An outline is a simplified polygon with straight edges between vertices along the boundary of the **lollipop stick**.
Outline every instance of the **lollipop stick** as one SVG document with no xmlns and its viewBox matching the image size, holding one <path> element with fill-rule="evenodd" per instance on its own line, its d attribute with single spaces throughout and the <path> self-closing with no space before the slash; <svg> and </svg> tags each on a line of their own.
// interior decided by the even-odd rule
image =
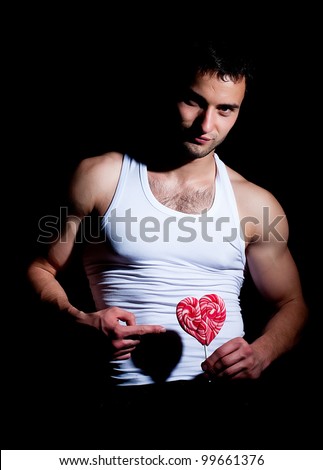
<svg viewBox="0 0 323 470">
<path fill-rule="evenodd" d="M 204 346 L 205 359 L 207 359 L 207 354 L 208 356 L 207 350 L 207 346 L 205 343 Z M 211 379 L 209 379 L 208 382 L 211 383 Z"/>
</svg>

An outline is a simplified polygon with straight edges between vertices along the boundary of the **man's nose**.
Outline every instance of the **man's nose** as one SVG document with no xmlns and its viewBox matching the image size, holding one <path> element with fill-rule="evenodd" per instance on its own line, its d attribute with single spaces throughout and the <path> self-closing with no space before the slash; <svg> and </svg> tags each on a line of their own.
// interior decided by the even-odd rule
<svg viewBox="0 0 323 470">
<path fill-rule="evenodd" d="M 203 112 L 200 117 L 201 121 L 200 122 L 203 133 L 207 134 L 208 133 L 212 131 L 215 125 L 216 121 L 216 111 L 213 107 L 209 107 L 202 111 Z"/>
</svg>

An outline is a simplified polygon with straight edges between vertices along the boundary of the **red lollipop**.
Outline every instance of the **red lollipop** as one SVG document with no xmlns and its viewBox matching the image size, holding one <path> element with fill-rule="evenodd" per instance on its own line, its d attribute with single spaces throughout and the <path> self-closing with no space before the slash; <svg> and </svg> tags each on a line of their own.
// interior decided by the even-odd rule
<svg viewBox="0 0 323 470">
<path fill-rule="evenodd" d="M 212 340 L 216 337 L 223 325 L 226 318 L 226 309 L 224 301 L 221 297 L 215 294 L 208 294 L 198 299 L 194 297 L 187 297 L 183 299 L 177 304 L 176 313 L 179 323 L 184 330 L 185 331 L 196 338 L 203 346 L 208 346 Z"/>
</svg>

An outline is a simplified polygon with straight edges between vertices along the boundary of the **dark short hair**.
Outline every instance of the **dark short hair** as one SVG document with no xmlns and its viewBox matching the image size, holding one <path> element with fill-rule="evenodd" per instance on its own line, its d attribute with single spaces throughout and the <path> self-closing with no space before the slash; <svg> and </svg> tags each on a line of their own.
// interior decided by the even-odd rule
<svg viewBox="0 0 323 470">
<path fill-rule="evenodd" d="M 177 58 L 175 62 L 176 73 L 178 85 L 182 85 L 190 82 L 198 74 L 215 74 L 221 78 L 229 77 L 232 81 L 237 81 L 244 77 L 247 82 L 253 77 L 253 69 L 252 56 L 244 41 L 234 42 L 227 41 L 221 38 L 207 36 L 200 38 L 188 40 L 176 50 Z"/>
</svg>

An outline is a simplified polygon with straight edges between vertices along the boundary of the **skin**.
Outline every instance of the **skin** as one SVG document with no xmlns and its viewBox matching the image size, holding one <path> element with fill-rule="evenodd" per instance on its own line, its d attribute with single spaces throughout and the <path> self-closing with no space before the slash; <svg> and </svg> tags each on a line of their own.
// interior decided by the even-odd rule
<svg viewBox="0 0 323 470">
<path fill-rule="evenodd" d="M 260 293 L 275 306 L 275 313 L 267 324 L 261 336 L 250 344 L 243 338 L 233 338 L 213 352 L 201 365 L 206 377 L 210 378 L 227 376 L 233 379 L 250 378 L 255 379 L 277 358 L 291 349 L 297 342 L 307 320 L 308 312 L 302 293 L 298 271 L 287 245 L 288 237 L 288 222 L 282 207 L 273 195 L 266 190 L 248 181 L 231 168 L 227 168 L 236 198 L 245 238 L 247 262 L 253 280 Z M 180 125 L 180 144 L 173 158 L 186 163 L 166 171 L 148 171 L 149 184 L 156 198 L 165 205 L 189 213 L 199 213 L 210 205 L 215 194 L 214 179 L 216 172 L 214 153 L 216 148 L 226 137 L 237 120 L 244 97 L 246 86 L 244 78 L 234 82 L 227 77 L 223 80 L 214 75 L 206 74 L 197 78 L 182 100 L 176 104 Z M 122 153 L 110 152 L 103 155 L 83 160 L 78 166 L 71 182 L 69 215 L 60 240 L 55 241 L 49 248 L 47 257 L 34 259 L 28 270 L 28 277 L 34 289 L 43 301 L 56 305 L 58 309 L 73 316 L 77 322 L 99 329 L 111 338 L 115 358 L 127 360 L 140 341 L 140 336 L 149 333 L 163 333 L 166 328 L 156 325 L 137 325 L 133 313 L 114 307 L 86 314 L 71 304 L 63 288 L 56 279 L 57 273 L 67 264 L 72 252 L 76 234 L 82 219 L 95 210 L 99 215 L 103 215 L 111 202 L 117 183 L 122 163 Z M 196 191 L 199 187 L 205 189 L 205 197 L 194 201 L 190 206 L 183 205 L 183 195 Z M 275 230 L 268 232 L 268 225 L 273 222 Z M 269 220 L 266 219 L 264 208 L 268 208 Z M 120 325 L 119 320 L 125 321 L 126 325 Z"/>
</svg>

